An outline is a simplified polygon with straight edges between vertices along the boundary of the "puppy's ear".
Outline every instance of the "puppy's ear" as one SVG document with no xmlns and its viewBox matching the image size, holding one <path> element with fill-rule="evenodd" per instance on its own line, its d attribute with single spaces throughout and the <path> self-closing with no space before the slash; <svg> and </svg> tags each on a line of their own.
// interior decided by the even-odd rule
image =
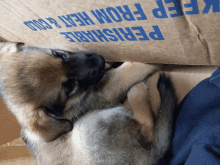
<svg viewBox="0 0 220 165">
<path fill-rule="evenodd" d="M 7 53 L 12 53 L 17 52 L 22 50 L 22 46 L 26 45 L 25 44 L 21 42 L 0 42 L 0 52 Z"/>
<path fill-rule="evenodd" d="M 69 58 L 71 53 L 73 53 L 68 51 L 56 49 L 54 50 L 52 50 L 52 55 L 53 53 L 54 57 L 65 59 Z"/>
<path fill-rule="evenodd" d="M 64 119 L 58 119 L 47 114 L 46 110 L 42 109 L 38 109 L 37 111 L 37 115 L 35 117 L 35 122 L 34 120 L 32 131 L 37 132 L 40 137 L 46 142 L 50 142 L 55 140 L 62 135 L 72 130 L 73 128 L 73 124 L 71 121 Z"/>
</svg>

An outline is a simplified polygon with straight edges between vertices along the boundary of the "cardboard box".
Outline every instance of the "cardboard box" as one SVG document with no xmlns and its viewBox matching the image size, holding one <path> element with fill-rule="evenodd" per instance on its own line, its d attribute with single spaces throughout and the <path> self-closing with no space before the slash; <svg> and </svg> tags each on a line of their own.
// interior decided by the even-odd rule
<svg viewBox="0 0 220 165">
<path fill-rule="evenodd" d="M 86 50 L 95 51 L 103 55 L 109 61 L 136 61 L 148 63 L 182 64 L 187 65 L 220 65 L 220 32 L 219 28 L 220 16 L 219 0 L 213 0 L 150 0 L 146 1 L 142 0 L 107 1 L 99 0 L 94 1 L 88 0 L 61 0 L 57 1 L 49 0 L 2 0 L 0 4 L 0 36 L 10 41 L 22 41 L 28 44 L 38 46 L 47 46 L 72 50 Z"/>
</svg>

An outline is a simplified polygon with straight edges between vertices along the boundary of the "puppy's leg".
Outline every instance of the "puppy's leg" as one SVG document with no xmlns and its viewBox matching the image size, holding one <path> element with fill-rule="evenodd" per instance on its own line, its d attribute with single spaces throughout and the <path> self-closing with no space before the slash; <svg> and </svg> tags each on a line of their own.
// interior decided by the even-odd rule
<svg viewBox="0 0 220 165">
<path fill-rule="evenodd" d="M 153 138 L 154 134 L 154 115 L 151 106 L 151 104 L 149 96 L 148 87 L 142 82 L 140 82 L 132 87 L 129 91 L 127 95 L 128 99 L 128 103 L 129 102 L 132 109 L 135 120 L 139 122 L 141 125 L 141 133 L 145 138 L 146 142 L 151 142 Z"/>
<path fill-rule="evenodd" d="M 149 76 L 150 75 L 159 70 L 162 66 L 163 65 L 153 65 L 135 62 L 126 62 L 112 72 L 108 74 L 106 74 L 102 81 L 98 84 L 98 94 L 100 95 L 101 99 L 111 102 L 115 100 L 120 101 L 123 101 L 119 99 L 121 96 L 125 96 L 129 89 L 135 84 L 143 80 Z"/>
</svg>

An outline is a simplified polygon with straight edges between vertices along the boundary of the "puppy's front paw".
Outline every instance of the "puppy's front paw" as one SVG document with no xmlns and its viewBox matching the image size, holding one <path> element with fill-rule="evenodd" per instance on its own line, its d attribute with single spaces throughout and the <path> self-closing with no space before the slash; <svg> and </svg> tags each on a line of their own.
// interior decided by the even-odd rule
<svg viewBox="0 0 220 165">
<path fill-rule="evenodd" d="M 137 62 L 133 62 L 132 65 L 132 67 L 139 69 L 143 69 L 147 70 L 145 69 L 150 70 L 147 72 L 151 73 L 150 72 L 159 70 L 165 65 L 159 64 L 148 64 Z"/>
<path fill-rule="evenodd" d="M 127 95 L 128 100 L 132 106 L 141 106 L 142 104 L 147 102 L 148 103 L 150 101 L 149 96 L 150 98 L 148 88 L 145 83 L 141 82 L 137 84 L 132 87 L 129 91 Z"/>
<path fill-rule="evenodd" d="M 130 78 L 129 82 L 131 79 L 136 80 L 136 82 L 144 80 L 152 74 L 159 70 L 164 66 L 162 65 L 145 64 L 144 63 L 136 62 L 125 62 L 122 66 L 118 68 L 118 72 L 119 72 L 125 76 L 127 76 L 127 79 Z"/>
</svg>

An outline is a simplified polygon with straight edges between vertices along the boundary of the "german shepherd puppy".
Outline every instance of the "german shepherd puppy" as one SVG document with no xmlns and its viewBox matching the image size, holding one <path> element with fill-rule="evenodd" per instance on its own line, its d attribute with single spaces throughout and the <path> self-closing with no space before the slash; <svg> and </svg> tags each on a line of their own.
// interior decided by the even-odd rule
<svg viewBox="0 0 220 165">
<path fill-rule="evenodd" d="M 158 88 L 161 95 L 161 113 L 159 113 L 154 133 L 151 133 L 154 128 L 154 120 L 147 121 L 148 118 L 153 118 L 153 114 L 149 112 L 149 117 L 139 115 L 142 110 L 133 103 L 139 91 L 147 91 L 147 87 L 141 83 L 137 84 L 156 71 L 161 67 L 139 63 L 126 62 L 112 72 L 104 75 L 105 71 L 105 61 L 102 56 L 91 52 L 73 52 L 62 50 L 23 46 L 23 43 L 0 43 L 0 72 L 1 92 L 10 110 L 17 118 L 22 127 L 22 136 L 39 165 L 78 165 L 121 164 L 157 164 L 169 147 L 170 129 L 172 117 L 172 112 L 175 107 L 175 97 L 171 82 L 167 77 L 161 76 L 158 83 Z M 128 92 L 128 98 L 134 113 L 130 113 L 127 109 L 120 105 L 125 99 Z M 147 107 L 147 111 L 151 110 L 149 104 L 142 103 Z M 143 98 L 149 97 L 142 92 Z M 149 150 L 149 143 L 152 149 Z"/>
</svg>

